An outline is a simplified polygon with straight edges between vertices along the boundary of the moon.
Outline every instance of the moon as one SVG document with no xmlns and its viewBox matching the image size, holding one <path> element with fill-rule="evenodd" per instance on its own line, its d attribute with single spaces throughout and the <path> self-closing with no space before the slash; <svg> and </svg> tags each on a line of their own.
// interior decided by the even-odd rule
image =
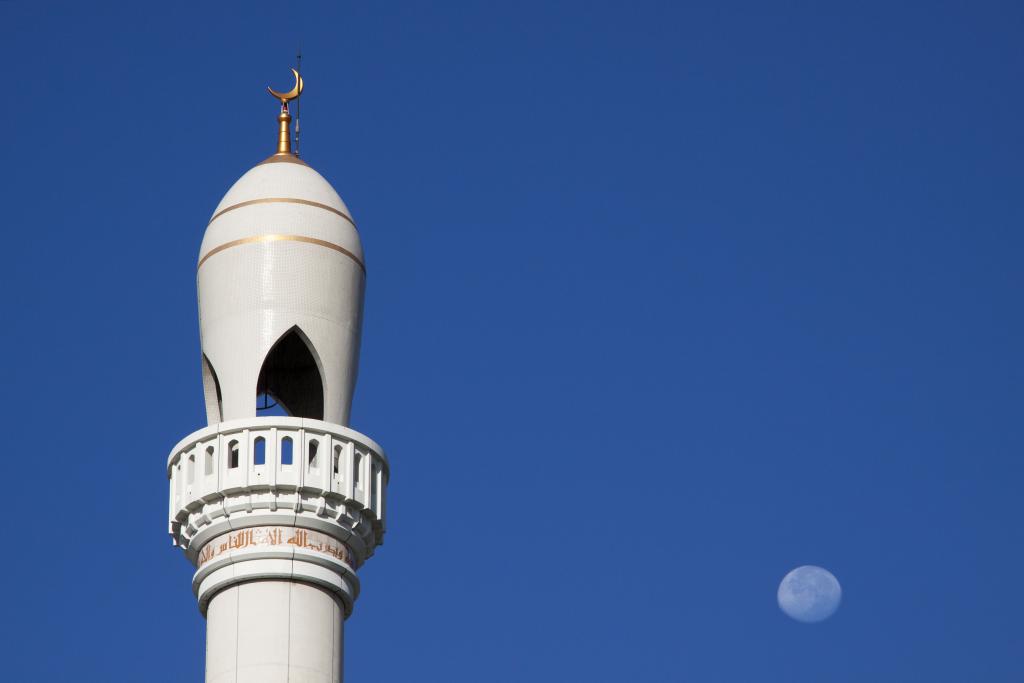
<svg viewBox="0 0 1024 683">
<path fill-rule="evenodd" d="M 792 570 L 782 580 L 778 588 L 777 597 L 780 609 L 791 618 L 804 623 L 813 623 L 822 621 L 833 615 L 840 604 L 842 591 L 840 584 L 834 575 L 823 568 L 811 565 L 805 565 Z"/>
<path fill-rule="evenodd" d="M 292 90 L 286 93 L 281 93 L 274 90 L 269 87 L 267 89 L 272 95 L 283 102 L 289 101 L 296 98 L 302 93 L 303 87 L 303 80 L 296 69 L 291 69 L 291 70 L 295 78 L 295 85 Z"/>
</svg>

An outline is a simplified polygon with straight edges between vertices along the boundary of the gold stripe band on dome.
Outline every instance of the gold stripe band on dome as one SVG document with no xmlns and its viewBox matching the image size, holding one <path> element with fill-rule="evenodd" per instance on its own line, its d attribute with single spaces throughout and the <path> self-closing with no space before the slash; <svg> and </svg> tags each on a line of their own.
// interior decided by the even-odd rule
<svg viewBox="0 0 1024 683">
<path fill-rule="evenodd" d="M 343 212 L 328 205 L 308 200 L 293 198 L 263 198 L 245 201 L 230 206 L 220 211 L 213 215 L 208 223 L 208 225 L 222 215 L 230 211 L 243 207 L 260 204 L 277 203 L 291 203 L 304 205 L 322 209 L 332 212 L 346 220 L 354 227 L 356 227 L 352 218 Z"/>
<path fill-rule="evenodd" d="M 214 255 L 230 248 L 252 243 L 283 241 L 292 241 L 306 243 L 324 247 L 334 250 L 349 257 L 365 272 L 365 266 L 355 254 L 341 246 L 324 240 L 304 236 L 294 235 L 268 234 L 234 240 L 221 245 L 211 250 L 198 261 L 197 269 L 203 265 L 208 259 Z"/>
</svg>

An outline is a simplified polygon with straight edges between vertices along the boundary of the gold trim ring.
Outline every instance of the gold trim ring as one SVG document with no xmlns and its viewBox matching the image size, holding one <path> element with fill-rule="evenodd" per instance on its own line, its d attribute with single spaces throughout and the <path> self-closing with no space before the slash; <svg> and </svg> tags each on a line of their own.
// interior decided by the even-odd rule
<svg viewBox="0 0 1024 683">
<path fill-rule="evenodd" d="M 304 205 L 322 209 L 334 213 L 347 221 L 355 228 L 355 224 L 352 218 L 343 212 L 328 205 L 308 200 L 293 198 L 263 198 L 245 201 L 229 206 L 213 215 L 209 221 L 208 225 L 222 215 L 230 211 L 252 205 L 271 203 L 291 203 Z"/>
<path fill-rule="evenodd" d="M 203 265 L 211 256 L 230 248 L 246 244 L 253 243 L 283 241 L 293 241 L 317 245 L 334 250 L 350 258 L 365 272 L 365 266 L 359 258 L 352 252 L 339 245 L 323 240 L 304 236 L 294 235 L 268 234 L 234 240 L 215 247 L 200 259 L 197 265 L 197 269 Z"/>
</svg>

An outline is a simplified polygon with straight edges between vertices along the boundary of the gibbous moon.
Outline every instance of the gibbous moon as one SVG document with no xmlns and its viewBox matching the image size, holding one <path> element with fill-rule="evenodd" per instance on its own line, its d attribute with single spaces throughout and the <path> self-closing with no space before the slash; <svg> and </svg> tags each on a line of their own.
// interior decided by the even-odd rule
<svg viewBox="0 0 1024 683">
<path fill-rule="evenodd" d="M 806 623 L 820 622 L 834 614 L 840 603 L 842 590 L 838 580 L 828 571 L 818 566 L 806 565 L 790 571 L 782 580 L 779 586 L 777 596 L 779 606 L 783 612 L 795 620 Z"/>
</svg>

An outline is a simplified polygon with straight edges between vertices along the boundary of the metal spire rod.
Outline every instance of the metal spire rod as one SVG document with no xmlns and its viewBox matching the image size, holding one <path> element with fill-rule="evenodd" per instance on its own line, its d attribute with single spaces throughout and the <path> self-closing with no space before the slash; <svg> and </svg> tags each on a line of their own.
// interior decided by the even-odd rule
<svg viewBox="0 0 1024 683">
<path fill-rule="evenodd" d="M 300 126 L 301 104 L 301 98 L 298 98 L 296 102 L 295 136 L 295 156 L 300 157 L 300 149 L 299 145 L 300 141 Z M 296 61 L 296 70 L 301 79 L 301 44 L 297 50 Z"/>
</svg>

